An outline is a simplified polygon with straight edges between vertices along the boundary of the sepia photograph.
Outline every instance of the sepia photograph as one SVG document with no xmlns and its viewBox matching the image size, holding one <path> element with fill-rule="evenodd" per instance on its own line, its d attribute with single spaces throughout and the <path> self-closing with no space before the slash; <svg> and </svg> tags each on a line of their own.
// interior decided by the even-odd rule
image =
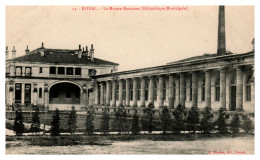
<svg viewBox="0 0 260 160">
<path fill-rule="evenodd" d="M 50 6 L 38 5 L 32 6 L 20 5 L 5 5 L 5 12 L 5 151 L 6 155 L 147 155 L 155 154 L 164 155 L 255 155 L 255 7 L 248 5 L 176 6 L 170 5 L 110 6 L 106 5 Z"/>
</svg>

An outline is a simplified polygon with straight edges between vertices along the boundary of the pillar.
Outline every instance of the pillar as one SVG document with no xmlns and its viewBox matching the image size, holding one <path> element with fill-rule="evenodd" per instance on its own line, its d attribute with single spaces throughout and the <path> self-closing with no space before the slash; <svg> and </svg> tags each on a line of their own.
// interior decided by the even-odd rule
<svg viewBox="0 0 260 160">
<path fill-rule="evenodd" d="M 21 97 L 21 104 L 24 105 L 25 93 L 25 85 L 26 84 L 22 83 L 21 94 L 22 94 Z"/>
<path fill-rule="evenodd" d="M 104 105 L 104 82 L 101 82 L 101 86 L 100 90 L 101 88 L 100 93 L 100 104 L 103 105 Z"/>
<path fill-rule="evenodd" d="M 154 104 L 154 78 L 152 75 L 149 80 L 149 103 Z"/>
<path fill-rule="evenodd" d="M 185 86 L 184 82 L 185 84 L 184 78 L 185 78 L 184 74 L 181 73 L 180 76 L 180 105 L 184 107 L 185 107 L 185 95 L 186 97 L 185 92 Z"/>
<path fill-rule="evenodd" d="M 243 111 L 243 78 L 242 69 L 241 67 L 237 67 L 236 72 L 236 81 L 237 85 L 236 92 L 236 106 L 237 104 L 236 109 L 238 111 Z"/>
<path fill-rule="evenodd" d="M 134 78 L 133 81 L 133 107 L 137 107 L 137 78 Z"/>
<path fill-rule="evenodd" d="M 171 109 L 175 108 L 174 107 L 174 97 L 173 93 L 174 95 L 173 88 L 174 82 L 173 75 L 169 75 L 169 88 L 168 97 L 169 95 L 168 100 L 168 107 Z"/>
<path fill-rule="evenodd" d="M 44 106 L 46 110 L 49 104 L 49 91 L 47 90 L 45 90 L 44 95 Z"/>
<path fill-rule="evenodd" d="M 112 107 L 116 107 L 116 80 L 113 80 L 112 83 Z"/>
<path fill-rule="evenodd" d="M 38 91 L 37 93 L 37 88 L 34 88 L 33 91 L 33 105 L 37 105 L 37 101 L 38 97 L 37 95 Z"/>
<path fill-rule="evenodd" d="M 14 89 L 15 89 L 13 85 L 10 85 L 8 92 L 9 90 L 9 99 L 10 97 L 9 101 L 9 105 L 13 105 L 14 101 Z"/>
<path fill-rule="evenodd" d="M 176 78 L 175 82 L 176 86 L 176 90 L 175 95 L 176 93 L 175 98 L 175 105 L 177 106 L 180 102 L 180 79 L 178 78 Z"/>
<path fill-rule="evenodd" d="M 198 73 L 194 72 L 192 74 L 192 107 L 193 107 L 197 108 L 198 94 L 198 81 L 197 74 Z"/>
<path fill-rule="evenodd" d="M 145 107 L 145 84 L 146 86 L 145 81 L 145 77 L 142 77 L 141 80 L 141 107 Z"/>
<path fill-rule="evenodd" d="M 129 107 L 130 105 L 130 88 L 129 79 L 126 79 L 126 107 Z"/>
<path fill-rule="evenodd" d="M 224 68 L 223 67 L 220 71 L 220 105 L 222 106 L 219 106 L 225 110 L 226 110 L 226 69 Z"/>
<path fill-rule="evenodd" d="M 163 77 L 161 76 L 159 76 L 159 107 L 163 107 L 164 106 L 163 93 Z"/>
<path fill-rule="evenodd" d="M 207 70 L 205 74 L 205 103 L 206 101 L 205 107 L 211 108 L 211 71 L 209 70 Z"/>
<path fill-rule="evenodd" d="M 110 106 L 110 98 L 111 94 L 110 96 L 111 90 L 111 85 L 110 81 L 106 81 L 106 105 L 109 106 Z"/>
<path fill-rule="evenodd" d="M 95 105 L 99 105 L 99 86 L 98 82 L 96 83 L 95 84 L 95 90 L 94 95 L 95 93 L 94 97 L 95 95 Z"/>
<path fill-rule="evenodd" d="M 122 106 L 123 104 L 123 81 L 121 78 L 119 81 L 119 96 L 118 94 L 119 98 L 119 102 L 118 106 Z"/>
</svg>

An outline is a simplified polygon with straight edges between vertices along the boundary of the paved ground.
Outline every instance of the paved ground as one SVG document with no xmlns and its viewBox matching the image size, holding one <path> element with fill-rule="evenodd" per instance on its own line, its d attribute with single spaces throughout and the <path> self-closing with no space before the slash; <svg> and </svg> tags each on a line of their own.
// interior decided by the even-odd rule
<svg viewBox="0 0 260 160">
<path fill-rule="evenodd" d="M 56 146 L 46 147 L 36 146 L 32 146 L 20 141 L 16 141 L 8 142 L 9 146 L 6 150 L 6 154 L 219 154 L 254 154 L 254 136 L 249 135 L 244 137 L 226 138 L 215 138 L 191 141 L 159 141 L 141 140 L 124 142 L 120 141 L 114 141 L 111 145 L 107 146 L 91 145 L 65 146 Z"/>
</svg>

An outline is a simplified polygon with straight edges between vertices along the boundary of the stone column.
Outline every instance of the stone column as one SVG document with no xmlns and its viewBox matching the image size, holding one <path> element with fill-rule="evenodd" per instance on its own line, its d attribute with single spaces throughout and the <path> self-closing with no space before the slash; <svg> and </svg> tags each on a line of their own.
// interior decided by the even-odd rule
<svg viewBox="0 0 260 160">
<path fill-rule="evenodd" d="M 154 104 L 154 78 L 155 77 L 151 76 L 149 82 L 149 103 Z"/>
<path fill-rule="evenodd" d="M 133 107 L 137 107 L 137 78 L 133 78 Z"/>
<path fill-rule="evenodd" d="M 176 78 L 175 82 L 176 86 L 175 99 L 175 105 L 177 106 L 180 102 L 180 79 L 178 78 Z"/>
<path fill-rule="evenodd" d="M 9 105 L 13 105 L 14 101 L 14 90 L 15 90 L 14 86 L 10 84 L 8 89 L 9 93 Z"/>
<path fill-rule="evenodd" d="M 116 107 L 116 80 L 113 80 L 112 83 L 112 107 Z"/>
<path fill-rule="evenodd" d="M 38 97 L 37 95 L 38 91 L 37 93 L 37 88 L 34 88 L 33 91 L 33 105 L 37 105 L 37 101 Z M 37 86 L 36 85 L 36 87 L 37 87 Z"/>
<path fill-rule="evenodd" d="M 119 98 L 119 102 L 118 106 L 122 106 L 123 104 L 123 81 L 121 78 L 119 81 L 119 96 L 118 94 Z"/>
<path fill-rule="evenodd" d="M 168 100 L 168 105 L 170 106 L 167 106 L 171 109 L 175 108 L 174 107 L 174 97 L 173 93 L 174 95 L 173 88 L 174 82 L 173 75 L 169 75 L 169 88 L 168 97 L 169 95 Z"/>
<path fill-rule="evenodd" d="M 236 92 L 236 106 L 237 104 L 236 109 L 238 111 L 243 111 L 243 78 L 242 69 L 241 67 L 237 67 L 236 72 L 236 81 L 237 85 Z"/>
<path fill-rule="evenodd" d="M 205 74 L 205 97 L 206 95 L 205 99 L 206 97 L 205 102 L 206 102 L 205 107 L 211 108 L 211 70 L 207 70 Z"/>
<path fill-rule="evenodd" d="M 45 109 L 48 109 L 49 103 L 49 91 L 45 89 L 44 96 L 44 105 Z"/>
<path fill-rule="evenodd" d="M 100 95 L 100 105 L 104 105 L 104 82 L 101 82 Z"/>
<path fill-rule="evenodd" d="M 197 74 L 198 73 L 194 72 L 192 74 L 192 107 L 198 108 L 197 107 L 198 93 L 198 81 Z"/>
<path fill-rule="evenodd" d="M 141 80 L 141 107 L 145 107 L 145 87 L 146 83 L 145 85 L 146 81 L 145 83 L 145 77 L 142 77 Z"/>
<path fill-rule="evenodd" d="M 111 95 L 110 96 L 111 91 L 110 88 L 111 90 L 111 85 L 110 81 L 106 81 L 106 105 L 109 106 L 110 106 L 110 97 Z"/>
<path fill-rule="evenodd" d="M 186 87 L 185 89 L 185 83 L 184 85 L 185 81 L 184 78 L 185 78 L 184 74 L 181 73 L 180 76 L 180 105 L 184 107 L 185 107 L 185 98 L 186 94 L 185 96 L 185 91 Z"/>
<path fill-rule="evenodd" d="M 98 85 L 99 87 L 98 83 L 99 82 L 95 83 L 95 105 L 98 105 L 99 103 L 99 94 L 98 96 L 99 90 L 99 89 Z"/>
<path fill-rule="evenodd" d="M 21 90 L 21 104 L 24 105 L 25 95 L 25 84 L 24 83 L 20 84 L 22 85 Z"/>
<path fill-rule="evenodd" d="M 130 107 L 130 88 L 129 79 L 126 79 L 126 107 Z"/>
<path fill-rule="evenodd" d="M 219 106 L 225 110 L 226 110 L 226 68 L 221 68 L 220 71 L 220 102 L 221 106 Z"/>
<path fill-rule="evenodd" d="M 161 76 L 159 76 L 159 107 L 163 107 L 164 106 L 163 93 L 163 77 Z"/>
</svg>

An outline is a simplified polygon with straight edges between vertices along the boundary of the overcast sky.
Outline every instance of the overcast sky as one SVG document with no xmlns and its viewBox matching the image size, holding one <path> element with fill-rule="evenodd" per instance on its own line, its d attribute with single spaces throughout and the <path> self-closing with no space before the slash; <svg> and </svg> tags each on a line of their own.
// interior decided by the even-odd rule
<svg viewBox="0 0 260 160">
<path fill-rule="evenodd" d="M 95 57 L 118 63 L 120 71 L 161 65 L 174 61 L 206 53 L 216 53 L 217 49 L 217 34 L 218 12 L 218 6 L 188 6 L 188 11 L 160 11 L 156 10 L 138 11 L 104 11 L 101 6 L 96 8 L 99 10 L 91 11 L 73 10 L 74 7 L 64 6 L 55 7 L 45 6 L 29 7 L 21 6 L 6 7 L 6 45 L 11 49 L 15 44 L 17 52 L 17 56 L 22 56 L 27 45 L 29 45 L 29 49 L 33 50 L 41 46 L 43 41 L 46 48 L 71 49 L 77 49 L 80 43 L 82 47 L 94 44 L 95 52 Z M 254 7 L 248 6 L 226 6 L 226 42 L 228 50 L 235 53 L 242 53 L 252 50 L 251 42 L 254 37 Z M 76 6 L 77 9 L 82 6 Z"/>
</svg>

